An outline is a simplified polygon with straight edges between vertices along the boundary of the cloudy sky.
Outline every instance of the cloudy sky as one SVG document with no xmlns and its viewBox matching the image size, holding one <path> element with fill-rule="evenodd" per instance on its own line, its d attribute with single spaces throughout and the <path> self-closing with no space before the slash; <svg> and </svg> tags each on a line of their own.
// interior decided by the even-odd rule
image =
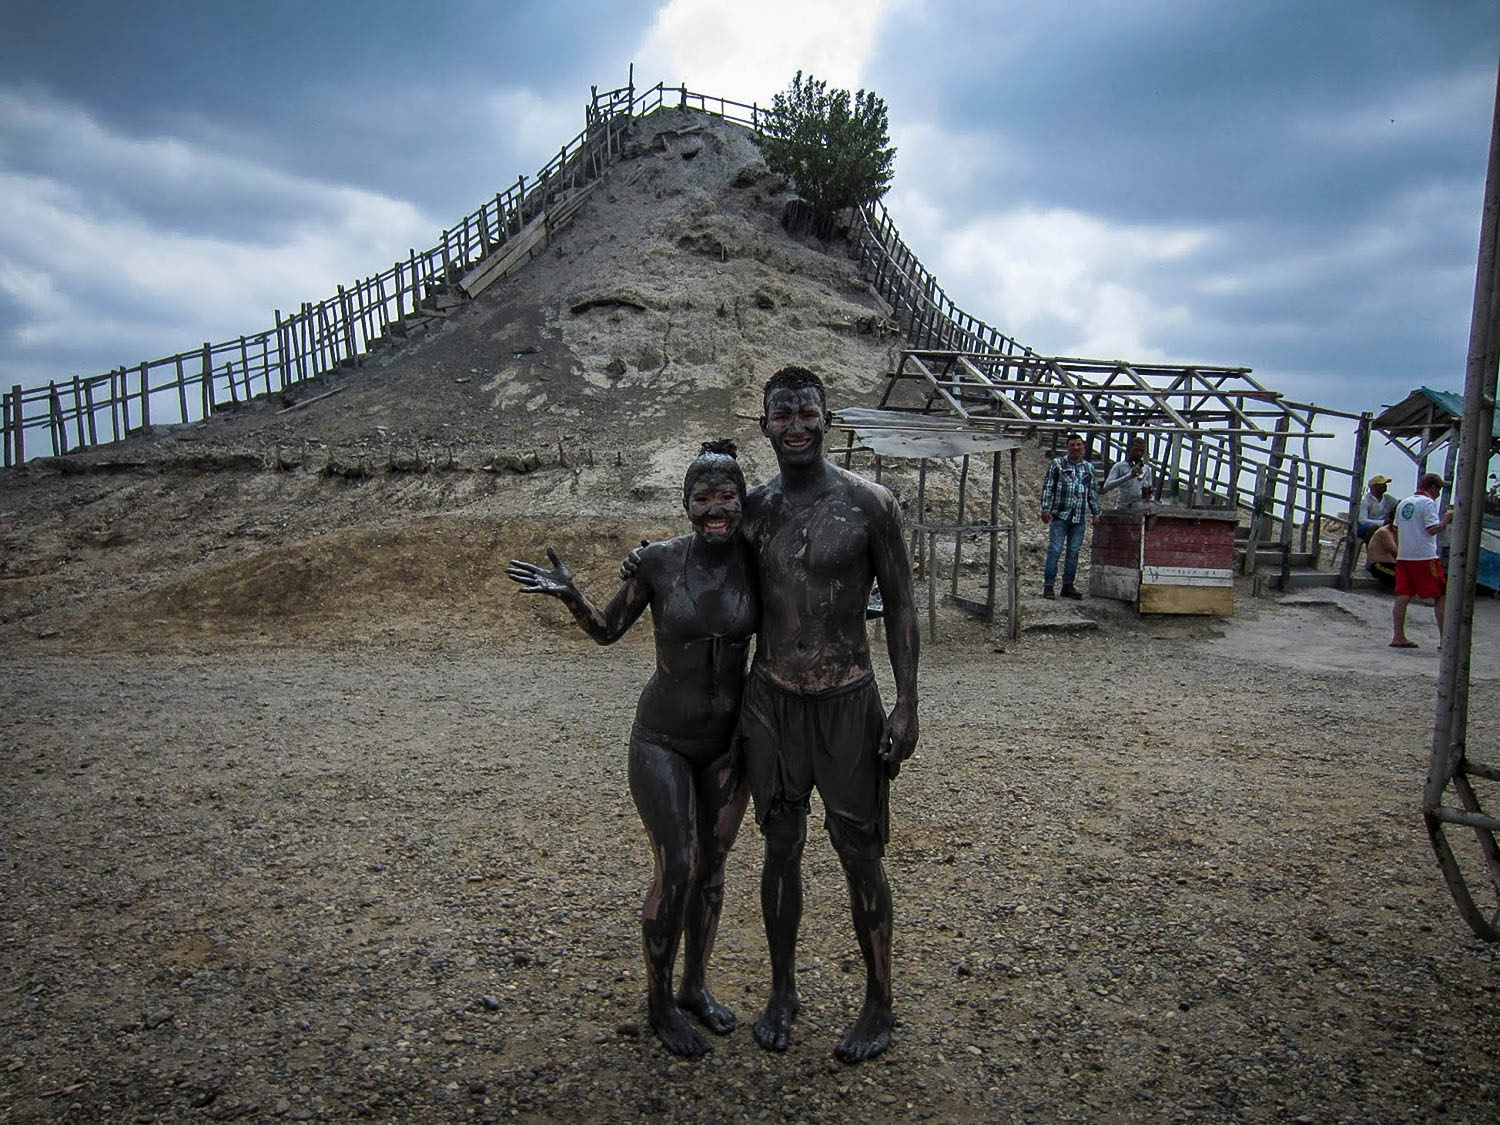
<svg viewBox="0 0 1500 1125">
<path fill-rule="evenodd" d="M 541 163 L 580 128 L 590 85 L 621 86 L 633 61 L 638 86 L 663 81 L 738 100 L 767 102 L 797 69 L 886 98 L 899 157 L 888 205 L 907 240 L 961 305 L 1043 353 L 1242 365 L 1293 397 L 1347 410 L 1379 409 L 1422 383 L 1461 391 L 1500 38 L 1500 7 L 1491 0 L 1253 0 L 1078 0 L 1062 5 L 983 0 L 765 0 L 738 6 L 702 0 L 404 0 L 261 0 L 245 3 L 0 0 L 0 386 L 94 373 L 267 327 L 272 315 L 381 269 Z"/>
</svg>

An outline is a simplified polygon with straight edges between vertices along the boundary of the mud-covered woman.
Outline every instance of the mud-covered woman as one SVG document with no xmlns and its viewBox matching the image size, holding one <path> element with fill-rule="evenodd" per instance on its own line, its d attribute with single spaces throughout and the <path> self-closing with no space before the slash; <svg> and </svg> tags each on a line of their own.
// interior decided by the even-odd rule
<svg viewBox="0 0 1500 1125">
<path fill-rule="evenodd" d="M 693 532 L 642 548 L 636 573 L 621 584 L 606 606 L 598 608 L 575 586 L 572 573 L 549 546 L 550 568 L 512 560 L 506 572 L 525 592 L 555 596 L 565 603 L 581 628 L 601 645 L 615 642 L 650 606 L 655 636 L 656 668 L 639 698 L 629 742 L 629 785 L 654 853 L 654 874 L 641 912 L 650 1023 L 663 1044 L 676 1055 L 697 1056 L 709 1050 L 709 1041 L 684 1015 L 689 1013 L 714 1034 L 727 1034 L 735 1025 L 734 1014 L 715 1000 L 706 983 L 706 967 L 715 939 L 723 898 L 724 863 L 746 809 L 748 793 L 732 746 L 746 670 L 748 644 L 760 615 L 751 557 L 739 531 L 746 485 L 731 442 L 706 443 L 685 474 L 682 499 Z M 679 944 L 684 946 L 683 975 L 674 997 L 672 973 Z"/>
</svg>

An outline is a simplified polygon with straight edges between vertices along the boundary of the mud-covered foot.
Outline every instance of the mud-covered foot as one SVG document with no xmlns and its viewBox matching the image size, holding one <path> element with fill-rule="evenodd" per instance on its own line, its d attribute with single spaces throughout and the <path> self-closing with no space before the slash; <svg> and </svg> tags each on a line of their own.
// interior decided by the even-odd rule
<svg viewBox="0 0 1500 1125">
<path fill-rule="evenodd" d="M 700 1031 L 690 1023 L 681 1009 L 675 1004 L 669 1004 L 650 1011 L 650 1024 L 664 1046 L 673 1054 L 690 1058 L 700 1057 L 711 1050 L 711 1046 Z"/>
<path fill-rule="evenodd" d="M 835 1055 L 842 1061 L 850 1063 L 859 1062 L 873 1057 L 884 1051 L 890 1045 L 890 1030 L 894 1020 L 890 1008 L 868 1001 L 858 1020 L 835 1049 Z"/>
<path fill-rule="evenodd" d="M 773 995 L 763 1014 L 754 1025 L 753 1031 L 756 1041 L 765 1049 L 784 1052 L 790 1044 L 790 1027 L 798 1012 L 800 1006 L 796 995 Z"/>
<path fill-rule="evenodd" d="M 737 1022 L 735 1014 L 729 1009 L 717 1002 L 704 986 L 690 989 L 685 988 L 678 991 L 677 1002 L 680 1009 L 693 1015 L 710 1031 L 718 1035 L 726 1035 L 734 1029 Z"/>
</svg>

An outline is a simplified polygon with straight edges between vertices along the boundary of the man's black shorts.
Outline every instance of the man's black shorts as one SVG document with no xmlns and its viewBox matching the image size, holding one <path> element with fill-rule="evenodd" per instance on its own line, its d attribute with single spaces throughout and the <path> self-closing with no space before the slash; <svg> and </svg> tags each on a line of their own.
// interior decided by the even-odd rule
<svg viewBox="0 0 1500 1125">
<path fill-rule="evenodd" d="M 810 793 L 815 785 L 825 808 L 825 824 L 837 851 L 867 858 L 882 856 L 888 839 L 888 778 L 879 753 L 885 713 L 873 674 L 851 684 L 809 696 L 788 691 L 775 684 L 754 666 L 743 693 L 739 732 L 757 823 L 761 825 L 780 807 L 808 809 Z"/>
</svg>

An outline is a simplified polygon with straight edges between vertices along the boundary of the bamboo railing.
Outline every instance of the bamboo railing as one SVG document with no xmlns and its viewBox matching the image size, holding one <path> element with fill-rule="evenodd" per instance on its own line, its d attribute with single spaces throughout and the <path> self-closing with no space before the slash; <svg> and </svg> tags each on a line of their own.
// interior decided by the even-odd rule
<svg viewBox="0 0 1500 1125">
<path fill-rule="evenodd" d="M 359 365 L 371 352 L 440 317 L 440 298 L 453 294 L 462 275 L 599 176 L 620 154 L 622 138 L 640 104 L 632 85 L 601 93 L 594 89 L 583 128 L 529 180 L 524 175 L 442 233 L 440 242 L 423 252 L 413 249 L 386 270 L 338 289 L 335 294 L 286 314 L 276 309 L 272 328 L 104 373 L 30 387 L 16 384 L 0 396 L 0 430 L 4 467 L 18 466 L 37 456 L 60 455 L 119 442 L 149 426 L 201 420 L 218 410 L 286 389 L 339 368 Z M 645 94 L 660 98 L 660 86 Z"/>
</svg>

